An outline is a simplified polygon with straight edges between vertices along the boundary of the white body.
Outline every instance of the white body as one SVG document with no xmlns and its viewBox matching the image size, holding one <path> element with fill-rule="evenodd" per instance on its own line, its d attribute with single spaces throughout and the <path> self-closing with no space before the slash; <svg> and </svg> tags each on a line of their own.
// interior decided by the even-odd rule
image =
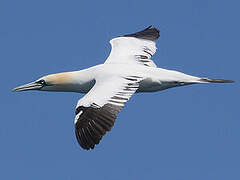
<svg viewBox="0 0 240 180">
<path fill-rule="evenodd" d="M 67 72 L 68 76 L 69 76 L 68 80 L 68 84 L 64 86 L 48 86 L 41 90 L 48 91 L 66 91 L 82 93 L 87 93 L 93 87 L 95 83 L 95 79 L 99 77 L 106 79 L 110 77 L 118 77 L 135 76 L 139 76 L 144 78 L 140 83 L 137 92 L 151 92 L 158 91 L 173 87 L 186 85 L 195 83 L 199 83 L 200 78 L 192 76 L 179 72 L 171 70 L 162 69 L 162 68 L 151 67 L 139 65 L 125 64 L 102 64 L 100 65 L 94 66 L 90 68 L 78 71 L 71 72 Z M 117 82 L 110 82 L 113 83 L 119 83 Z"/>
<path fill-rule="evenodd" d="M 86 95 L 78 101 L 75 114 L 75 131 L 78 142 L 85 149 L 93 149 L 96 143 L 98 144 L 106 132 L 110 131 L 115 122 L 116 116 L 134 93 L 143 92 L 152 92 L 174 87 L 198 83 L 218 82 L 217 83 L 233 82 L 228 80 L 201 78 L 184 74 L 180 72 L 158 68 L 151 59 L 157 48 L 156 47 L 155 41 L 160 35 L 158 30 L 150 26 L 142 31 L 132 34 L 126 35 L 122 37 L 118 37 L 111 40 L 112 50 L 105 63 L 86 69 L 78 71 L 53 74 L 45 76 L 31 83 L 15 88 L 14 91 L 36 90 L 49 91 L 62 91 L 69 92 L 86 93 Z"/>
</svg>

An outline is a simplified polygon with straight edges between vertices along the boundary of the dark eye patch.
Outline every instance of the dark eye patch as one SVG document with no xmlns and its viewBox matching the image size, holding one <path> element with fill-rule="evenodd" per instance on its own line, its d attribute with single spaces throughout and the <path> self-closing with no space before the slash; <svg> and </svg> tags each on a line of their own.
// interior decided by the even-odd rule
<svg viewBox="0 0 240 180">
<path fill-rule="evenodd" d="M 46 86 L 47 85 L 45 81 L 46 80 L 38 80 L 40 81 L 36 81 L 36 83 Z"/>
</svg>

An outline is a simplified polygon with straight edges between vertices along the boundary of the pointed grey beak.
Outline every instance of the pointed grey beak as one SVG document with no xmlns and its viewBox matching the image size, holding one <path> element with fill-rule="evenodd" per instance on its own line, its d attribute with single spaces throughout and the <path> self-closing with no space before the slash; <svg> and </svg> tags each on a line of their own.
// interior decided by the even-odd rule
<svg viewBox="0 0 240 180">
<path fill-rule="evenodd" d="M 44 86 L 42 84 L 34 82 L 33 82 L 20 86 L 17 87 L 12 90 L 14 92 L 22 91 L 33 90 L 39 90 Z"/>
</svg>

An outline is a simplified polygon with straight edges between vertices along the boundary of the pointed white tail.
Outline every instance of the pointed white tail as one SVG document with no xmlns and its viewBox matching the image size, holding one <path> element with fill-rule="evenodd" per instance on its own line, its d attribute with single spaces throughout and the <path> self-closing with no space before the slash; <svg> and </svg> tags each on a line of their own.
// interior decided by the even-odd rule
<svg viewBox="0 0 240 180">
<path fill-rule="evenodd" d="M 231 80 L 230 80 L 216 79 L 203 78 L 199 79 L 200 82 L 204 82 L 215 83 L 232 83 L 235 81 Z"/>
</svg>

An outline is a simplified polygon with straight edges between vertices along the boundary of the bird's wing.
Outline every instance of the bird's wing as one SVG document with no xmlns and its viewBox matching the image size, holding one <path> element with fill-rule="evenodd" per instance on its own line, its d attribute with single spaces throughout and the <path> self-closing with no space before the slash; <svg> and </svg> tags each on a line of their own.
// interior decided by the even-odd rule
<svg viewBox="0 0 240 180">
<path fill-rule="evenodd" d="M 150 26 L 142 31 L 132 34 L 130 34 L 115 38 L 110 41 L 110 43 L 112 47 L 112 49 L 109 56 L 105 62 L 106 63 L 110 63 L 139 64 L 154 67 L 156 67 L 155 63 L 150 59 L 156 51 L 156 45 L 155 40 L 159 38 L 160 37 L 160 33 L 158 29 L 154 28 Z"/>
<path fill-rule="evenodd" d="M 89 150 L 94 148 L 95 144 L 98 144 L 107 131 L 110 131 L 116 119 L 116 114 L 120 112 L 120 111 L 131 96 L 135 93 L 139 86 L 139 82 L 143 79 L 141 77 L 135 76 L 130 76 L 126 77 L 110 77 L 104 80 L 96 79 L 96 82 L 94 86 L 83 98 L 79 100 L 76 107 L 75 126 L 75 132 L 78 142 L 82 148 Z"/>
</svg>

